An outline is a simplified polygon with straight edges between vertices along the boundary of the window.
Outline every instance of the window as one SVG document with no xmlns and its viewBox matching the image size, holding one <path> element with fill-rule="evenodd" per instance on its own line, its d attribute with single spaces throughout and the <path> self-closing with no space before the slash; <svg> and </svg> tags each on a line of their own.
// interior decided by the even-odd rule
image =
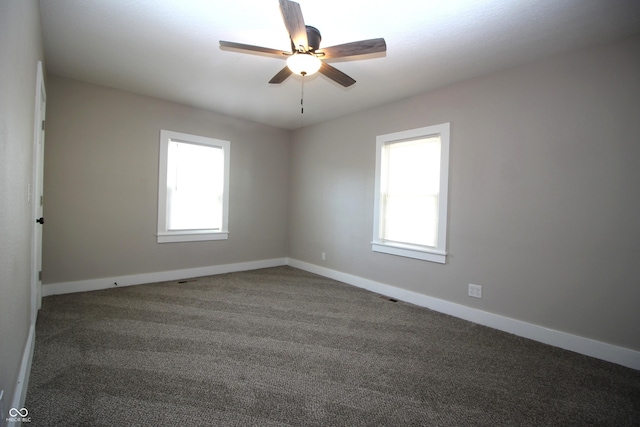
<svg viewBox="0 0 640 427">
<path fill-rule="evenodd" d="M 169 131 L 161 129 L 160 138 L 159 193 L 158 202 L 158 222 L 157 239 L 158 243 L 187 241 L 220 240 L 228 238 L 228 212 L 229 160 L 230 142 L 211 138 Z"/>
<path fill-rule="evenodd" d="M 446 263 L 446 234 L 449 146 L 449 123 L 378 136 L 376 142 L 376 159 L 375 198 L 373 251 L 442 263 Z"/>
</svg>

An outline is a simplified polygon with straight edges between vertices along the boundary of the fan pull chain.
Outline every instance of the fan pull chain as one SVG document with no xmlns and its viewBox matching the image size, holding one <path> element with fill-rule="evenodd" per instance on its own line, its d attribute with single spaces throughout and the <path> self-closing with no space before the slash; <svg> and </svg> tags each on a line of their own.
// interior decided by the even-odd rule
<svg viewBox="0 0 640 427">
<path fill-rule="evenodd" d="M 303 72 L 301 73 L 302 77 L 301 96 L 301 114 L 304 114 L 304 102 L 303 104 L 304 96 L 304 83 L 305 77 L 307 73 L 305 72 Z"/>
</svg>

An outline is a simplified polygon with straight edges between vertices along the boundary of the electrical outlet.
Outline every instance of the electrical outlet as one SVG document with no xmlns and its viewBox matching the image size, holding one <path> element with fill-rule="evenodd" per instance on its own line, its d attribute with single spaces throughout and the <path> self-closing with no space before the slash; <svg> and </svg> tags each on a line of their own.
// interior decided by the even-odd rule
<svg viewBox="0 0 640 427">
<path fill-rule="evenodd" d="M 327 260 L 326 259 L 326 253 L 324 252 L 322 252 L 321 256 L 323 261 Z"/>
<path fill-rule="evenodd" d="M 468 291 L 468 295 L 471 297 L 478 298 L 482 298 L 482 286 L 473 284 L 469 284 Z"/>
</svg>

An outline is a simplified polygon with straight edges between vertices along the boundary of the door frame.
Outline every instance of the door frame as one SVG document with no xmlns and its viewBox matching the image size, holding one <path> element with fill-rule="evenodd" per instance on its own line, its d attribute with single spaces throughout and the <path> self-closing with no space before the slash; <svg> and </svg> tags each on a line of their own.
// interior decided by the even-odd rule
<svg viewBox="0 0 640 427">
<path fill-rule="evenodd" d="M 42 296 L 41 284 L 42 258 L 42 245 L 43 225 L 36 223 L 36 219 L 43 216 L 44 150 L 45 131 L 44 127 L 46 112 L 46 94 L 42 61 L 38 61 L 37 68 L 35 103 L 34 138 L 32 182 L 30 186 L 28 197 L 33 206 L 31 222 L 32 226 L 31 275 L 31 324 L 35 324 L 37 313 L 41 306 Z"/>
</svg>

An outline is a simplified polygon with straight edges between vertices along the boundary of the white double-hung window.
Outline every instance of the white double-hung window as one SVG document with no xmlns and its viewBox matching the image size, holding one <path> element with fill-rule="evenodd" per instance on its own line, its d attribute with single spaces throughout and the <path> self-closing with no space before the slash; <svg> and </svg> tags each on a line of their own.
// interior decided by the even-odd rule
<svg viewBox="0 0 640 427">
<path fill-rule="evenodd" d="M 160 148 L 157 243 L 188 241 L 219 240 L 228 238 L 228 219 L 230 142 L 206 137 L 164 130 L 160 131 Z"/>
<path fill-rule="evenodd" d="M 450 124 L 446 123 L 416 129 L 378 136 L 376 142 L 376 165 L 373 251 L 442 263 L 446 263 L 447 206 Z"/>
</svg>

